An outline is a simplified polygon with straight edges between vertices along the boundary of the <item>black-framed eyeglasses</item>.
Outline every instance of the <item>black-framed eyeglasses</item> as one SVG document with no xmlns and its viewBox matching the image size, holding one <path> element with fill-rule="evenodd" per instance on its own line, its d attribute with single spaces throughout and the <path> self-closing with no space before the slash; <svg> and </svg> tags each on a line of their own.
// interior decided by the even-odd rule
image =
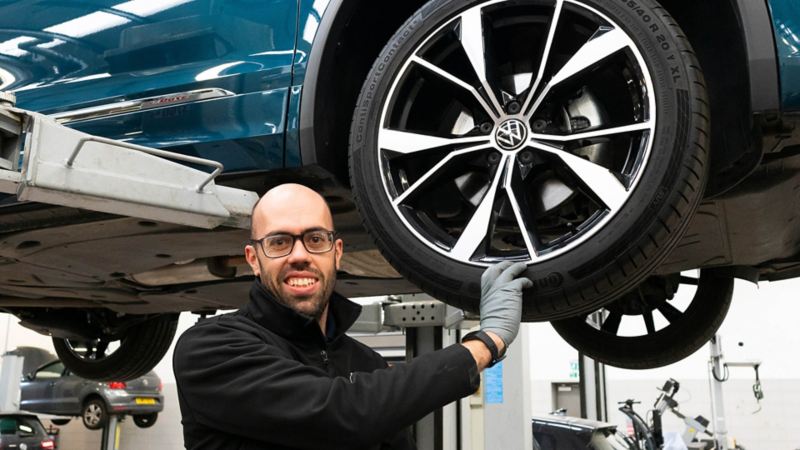
<svg viewBox="0 0 800 450">
<path fill-rule="evenodd" d="M 283 257 L 291 253 L 297 239 L 301 240 L 307 252 L 314 254 L 326 253 L 333 248 L 336 232 L 324 230 L 309 230 L 297 235 L 286 233 L 280 233 L 272 234 L 256 240 L 250 240 L 253 245 L 259 245 L 266 256 L 270 258 L 278 258 Z"/>
</svg>

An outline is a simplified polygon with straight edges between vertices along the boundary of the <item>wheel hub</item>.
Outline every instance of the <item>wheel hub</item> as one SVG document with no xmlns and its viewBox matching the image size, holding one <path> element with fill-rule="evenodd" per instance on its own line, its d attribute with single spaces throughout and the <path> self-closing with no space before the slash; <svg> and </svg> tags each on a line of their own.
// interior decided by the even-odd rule
<svg viewBox="0 0 800 450">
<path fill-rule="evenodd" d="M 526 142 L 528 135 L 527 127 L 521 120 L 512 118 L 504 121 L 499 125 L 495 131 L 495 139 L 499 147 L 503 150 L 510 151 L 518 149 Z"/>
</svg>

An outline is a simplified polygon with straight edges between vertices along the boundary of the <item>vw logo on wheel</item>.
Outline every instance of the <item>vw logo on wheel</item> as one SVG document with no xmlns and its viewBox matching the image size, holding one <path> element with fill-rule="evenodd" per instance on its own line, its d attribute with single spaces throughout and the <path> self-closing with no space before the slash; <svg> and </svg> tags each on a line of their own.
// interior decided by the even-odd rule
<svg viewBox="0 0 800 450">
<path fill-rule="evenodd" d="M 495 139 L 500 147 L 505 150 L 513 150 L 521 146 L 527 140 L 527 129 L 524 123 L 517 119 L 509 119 L 500 124 L 495 133 Z"/>
</svg>

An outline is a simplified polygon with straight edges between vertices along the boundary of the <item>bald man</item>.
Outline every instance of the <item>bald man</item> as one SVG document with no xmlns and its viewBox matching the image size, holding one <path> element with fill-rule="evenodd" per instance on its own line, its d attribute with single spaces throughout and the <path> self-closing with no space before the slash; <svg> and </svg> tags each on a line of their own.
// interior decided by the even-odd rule
<svg viewBox="0 0 800 450">
<path fill-rule="evenodd" d="M 359 316 L 360 306 L 333 292 L 343 250 L 343 240 L 337 239 L 330 210 L 321 195 L 299 184 L 284 184 L 269 190 L 253 209 L 250 244 L 245 247 L 245 256 L 255 275 L 249 303 L 237 312 L 203 320 L 180 336 L 173 356 L 186 449 L 305 449 L 380 450 L 416 448 L 407 427 L 434 410 L 474 392 L 479 384 L 479 372 L 499 360 L 517 333 L 521 314 L 522 289 L 531 286 L 530 280 L 520 276 L 526 265 L 499 264 L 488 269 L 482 277 L 481 330 L 459 344 L 418 357 L 409 363 L 390 368 L 376 352 L 344 334 Z"/>
</svg>

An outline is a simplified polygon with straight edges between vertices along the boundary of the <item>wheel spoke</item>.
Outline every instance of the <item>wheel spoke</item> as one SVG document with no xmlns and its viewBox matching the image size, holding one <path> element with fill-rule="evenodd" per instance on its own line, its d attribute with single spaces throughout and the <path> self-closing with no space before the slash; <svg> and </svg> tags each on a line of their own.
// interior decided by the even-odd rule
<svg viewBox="0 0 800 450">
<path fill-rule="evenodd" d="M 652 130 L 653 126 L 650 121 L 643 122 L 617 127 L 596 130 L 580 133 L 565 135 L 558 135 L 536 134 L 532 133 L 530 137 L 534 139 L 546 141 L 564 142 L 601 137 L 643 130 Z"/>
<path fill-rule="evenodd" d="M 602 331 L 610 333 L 616 335 L 620 326 L 622 317 L 622 313 L 618 311 L 609 311 L 608 317 L 604 320 L 600 329 Z"/>
<path fill-rule="evenodd" d="M 695 285 L 696 287 L 699 283 L 699 279 L 681 275 L 680 278 L 680 284 Z"/>
<path fill-rule="evenodd" d="M 403 154 L 409 154 L 439 148 L 450 145 L 480 142 L 488 142 L 488 137 L 484 136 L 475 136 L 456 138 L 446 138 L 416 133 L 386 129 L 381 129 L 379 133 L 379 147 L 383 149 Z"/>
<path fill-rule="evenodd" d="M 99 341 L 96 348 L 96 358 L 99 359 L 105 357 L 106 352 L 108 348 L 109 342 L 105 341 Z"/>
<path fill-rule="evenodd" d="M 455 76 L 418 56 L 412 56 L 412 61 L 425 68 L 437 75 L 466 90 L 469 91 L 489 115 L 495 119 L 499 119 L 499 115 L 487 104 L 485 100 L 474 87 Z"/>
<path fill-rule="evenodd" d="M 674 323 L 682 319 L 683 315 L 681 311 L 671 304 L 665 301 L 658 306 L 658 310 L 665 318 L 669 323 Z"/>
<path fill-rule="evenodd" d="M 425 184 L 449 162 L 456 157 L 469 153 L 490 148 L 490 146 L 485 144 L 467 148 L 449 153 L 446 157 L 441 160 L 410 186 L 400 195 L 393 200 L 394 205 L 400 205 L 412 194 Z"/>
<path fill-rule="evenodd" d="M 487 78 L 486 52 L 484 39 L 482 14 L 480 7 L 475 7 L 467 11 L 461 15 L 461 33 L 460 40 L 463 48 L 489 99 L 497 114 L 502 113 L 502 108 L 499 103 L 493 90 L 489 84 Z"/>
<path fill-rule="evenodd" d="M 488 233 L 491 221 L 495 199 L 500 180 L 504 175 L 504 169 L 508 156 L 504 155 L 499 164 L 490 186 L 458 240 L 449 253 L 455 258 L 462 261 L 468 261 L 478 247 L 485 239 Z"/>
<path fill-rule="evenodd" d="M 531 85 L 522 108 L 523 113 L 527 110 L 531 102 L 535 97 L 535 94 L 541 83 L 548 61 L 555 33 L 562 9 L 563 5 L 563 0 L 556 0 L 556 3 L 552 20 L 549 27 L 548 34 L 543 53 L 539 66 L 537 74 Z"/>
<path fill-rule="evenodd" d="M 509 158 L 505 177 L 504 188 L 510 202 L 528 253 L 530 262 L 538 260 L 538 253 L 534 244 L 534 237 L 531 232 L 532 227 L 528 223 L 523 213 L 513 187 L 513 171 L 515 162 L 513 158 Z"/>
<path fill-rule="evenodd" d="M 642 314 L 648 334 L 653 334 L 656 332 L 653 315 L 652 310 L 647 310 Z"/>
<path fill-rule="evenodd" d="M 630 46 L 630 40 L 623 31 L 615 28 L 611 29 L 602 26 L 591 40 L 582 46 L 552 78 L 540 94 L 536 98 L 533 106 L 525 116 L 529 118 L 534 114 L 549 92 L 554 87 L 593 66 L 626 47 Z"/>
<path fill-rule="evenodd" d="M 627 197 L 627 189 L 619 179 L 610 171 L 602 166 L 558 148 L 534 141 L 529 141 L 533 147 L 558 156 L 611 211 L 615 211 L 621 207 Z"/>
</svg>

